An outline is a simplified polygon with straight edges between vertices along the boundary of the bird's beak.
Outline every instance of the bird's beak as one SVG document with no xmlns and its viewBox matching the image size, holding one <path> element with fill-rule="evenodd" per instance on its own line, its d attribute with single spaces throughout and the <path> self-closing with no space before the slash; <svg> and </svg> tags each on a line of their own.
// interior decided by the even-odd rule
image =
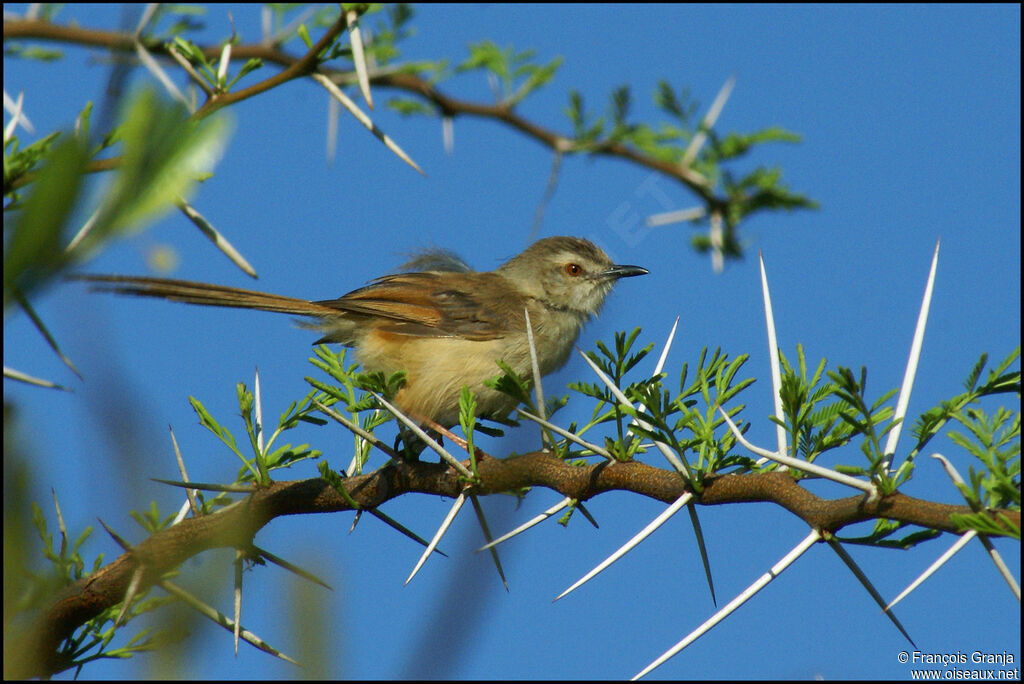
<svg viewBox="0 0 1024 684">
<path fill-rule="evenodd" d="M 648 270 L 642 267 L 631 265 L 613 265 L 612 267 L 598 274 L 601 278 L 617 279 L 626 277 L 630 277 L 648 274 Z"/>
</svg>

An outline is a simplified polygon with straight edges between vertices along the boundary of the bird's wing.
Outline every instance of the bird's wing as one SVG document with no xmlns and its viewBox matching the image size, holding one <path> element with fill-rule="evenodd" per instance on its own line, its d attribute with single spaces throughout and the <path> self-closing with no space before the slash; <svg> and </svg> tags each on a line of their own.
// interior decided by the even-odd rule
<svg viewBox="0 0 1024 684">
<path fill-rule="evenodd" d="M 520 296 L 509 293 L 509 286 L 503 277 L 494 273 L 459 273 L 419 272 L 396 274 L 382 277 L 367 286 L 351 292 L 337 299 L 313 302 L 319 305 L 339 310 L 354 318 L 362 317 L 379 320 L 378 329 L 393 334 L 426 337 L 458 337 L 473 340 L 497 339 L 520 327 L 514 324 L 523 317 Z"/>
</svg>

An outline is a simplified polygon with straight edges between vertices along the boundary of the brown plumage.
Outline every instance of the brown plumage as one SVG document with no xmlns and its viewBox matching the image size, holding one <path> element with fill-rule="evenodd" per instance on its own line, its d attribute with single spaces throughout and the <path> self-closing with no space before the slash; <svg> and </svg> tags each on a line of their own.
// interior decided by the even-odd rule
<svg viewBox="0 0 1024 684">
<path fill-rule="evenodd" d="M 169 279 L 125 276 L 83 275 L 74 278 L 94 283 L 97 290 L 211 306 L 256 309 L 313 318 L 312 326 L 324 334 L 318 342 L 337 342 L 353 348 L 365 371 L 406 372 L 407 384 L 395 398 L 396 405 L 414 418 L 451 426 L 458 422 L 458 397 L 463 385 L 475 392 L 480 415 L 503 414 L 512 408 L 512 401 L 482 383 L 500 373 L 495 361 L 502 360 L 523 377 L 531 377 L 525 311 L 530 316 L 541 373 L 546 375 L 564 364 L 584 322 L 597 312 L 616 279 L 648 272 L 637 266 L 615 266 L 603 251 L 585 239 L 567 237 L 542 239 L 492 272 L 474 272 L 458 268 L 387 275 L 336 299 L 312 301 L 216 285 Z M 449 255 L 425 256 L 415 261 L 443 266 Z"/>
</svg>

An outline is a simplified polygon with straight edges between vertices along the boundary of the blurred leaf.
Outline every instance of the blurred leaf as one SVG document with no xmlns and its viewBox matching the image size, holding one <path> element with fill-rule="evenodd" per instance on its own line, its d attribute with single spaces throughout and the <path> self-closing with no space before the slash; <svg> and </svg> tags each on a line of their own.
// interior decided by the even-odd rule
<svg viewBox="0 0 1024 684">
<path fill-rule="evenodd" d="M 17 287 L 26 298 L 34 288 L 50 277 L 66 262 L 62 237 L 80 190 L 83 170 L 87 161 L 87 155 L 82 143 L 68 135 L 55 146 L 23 206 L 7 242 L 4 258 L 4 308 L 8 306 L 13 288 Z"/>
<path fill-rule="evenodd" d="M 390 98 L 386 103 L 388 107 L 404 116 L 420 114 L 433 116 L 437 114 L 437 109 L 430 104 L 421 101 L 404 98 Z"/>
<path fill-rule="evenodd" d="M 41 61 L 55 61 L 63 58 L 64 54 L 62 51 L 33 45 L 24 46 L 18 43 L 4 44 L 4 58 L 20 58 Z"/>
<path fill-rule="evenodd" d="M 227 118 L 217 117 L 198 123 L 189 119 L 184 108 L 178 104 L 164 102 L 151 90 L 144 90 L 131 99 L 125 107 L 118 136 L 124 147 L 123 160 L 113 184 L 105 198 L 93 230 L 80 244 L 75 254 L 83 256 L 112 233 L 125 231 L 170 209 L 178 198 L 186 196 L 198 174 L 208 169 L 220 156 L 228 134 Z"/>
<path fill-rule="evenodd" d="M 684 88 L 680 91 L 680 96 L 678 97 L 668 82 L 663 79 L 658 82 L 654 98 L 656 106 L 660 108 L 684 124 L 689 125 L 692 118 L 696 113 L 698 108 L 698 103 L 692 100 L 688 89 Z"/>
<path fill-rule="evenodd" d="M 713 148 L 719 159 L 729 159 L 741 156 L 750 150 L 754 145 L 770 142 L 778 142 L 799 143 L 803 139 L 799 135 L 778 127 L 772 127 L 749 134 L 743 134 L 731 133 L 720 139 L 714 139 Z"/>
<path fill-rule="evenodd" d="M 31 170 L 42 160 L 46 158 L 51 152 L 53 144 L 61 136 L 61 132 L 57 131 L 31 144 L 22 150 L 17 149 L 19 142 L 17 137 L 13 137 L 5 144 L 4 157 L 4 177 L 5 187 L 9 186 L 22 175 Z M 79 137 L 85 140 L 85 135 Z"/>
<path fill-rule="evenodd" d="M 227 89 L 229 90 L 243 77 L 253 71 L 262 67 L 263 63 L 261 59 L 257 58 L 249 58 L 246 62 L 234 77 L 227 83 Z"/>
<path fill-rule="evenodd" d="M 734 226 L 742 218 L 757 211 L 766 209 L 773 210 L 815 209 L 819 207 L 818 203 L 803 195 L 790 192 L 787 186 L 781 182 L 781 171 L 776 168 L 759 167 L 736 182 L 727 181 L 727 191 L 730 197 L 729 220 Z"/>
</svg>

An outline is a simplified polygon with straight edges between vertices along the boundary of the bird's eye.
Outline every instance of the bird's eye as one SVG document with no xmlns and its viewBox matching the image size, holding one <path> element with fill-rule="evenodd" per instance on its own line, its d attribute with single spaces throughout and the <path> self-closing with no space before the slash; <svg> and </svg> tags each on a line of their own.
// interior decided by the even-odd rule
<svg viewBox="0 0 1024 684">
<path fill-rule="evenodd" d="M 582 275 L 584 269 L 579 265 L 575 263 L 568 263 L 563 267 L 565 273 L 570 276 L 575 277 Z"/>
</svg>

